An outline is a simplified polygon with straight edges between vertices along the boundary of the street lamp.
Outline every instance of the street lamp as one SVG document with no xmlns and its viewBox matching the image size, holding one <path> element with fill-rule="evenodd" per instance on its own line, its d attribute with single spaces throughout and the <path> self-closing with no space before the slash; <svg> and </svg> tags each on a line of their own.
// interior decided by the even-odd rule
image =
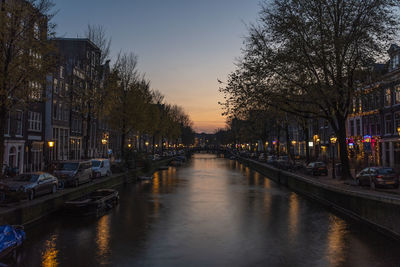
<svg viewBox="0 0 400 267">
<path fill-rule="evenodd" d="M 47 162 L 48 166 L 47 167 L 51 166 L 50 165 L 50 163 L 52 156 L 51 158 L 52 152 L 52 148 L 54 147 L 55 143 L 55 141 L 49 140 L 48 143 L 48 151 L 47 155 L 48 154 L 47 158 L 48 158 Z"/>
<path fill-rule="evenodd" d="M 48 144 L 49 148 L 53 148 L 55 143 L 54 141 L 48 141 Z"/>
<path fill-rule="evenodd" d="M 337 137 L 333 136 L 330 139 L 330 141 L 332 145 L 333 149 L 332 147 L 332 178 L 334 179 L 336 178 L 335 167 L 335 146 L 337 139 Z"/>
</svg>

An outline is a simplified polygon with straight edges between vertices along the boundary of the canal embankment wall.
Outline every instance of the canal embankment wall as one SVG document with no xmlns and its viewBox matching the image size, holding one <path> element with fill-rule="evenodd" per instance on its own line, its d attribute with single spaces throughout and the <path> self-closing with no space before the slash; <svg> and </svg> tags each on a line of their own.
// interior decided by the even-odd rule
<svg viewBox="0 0 400 267">
<path fill-rule="evenodd" d="M 75 188 L 69 188 L 59 191 L 55 194 L 43 196 L 28 202 L 27 200 L 12 205 L 0 208 L 0 225 L 8 224 L 15 225 L 28 225 L 58 210 L 62 209 L 65 202 L 81 197 L 95 190 L 103 188 L 111 188 L 119 186 L 119 185 L 131 183 L 136 181 L 139 175 L 144 174 L 139 170 L 133 170 L 125 173 L 117 174 L 107 177 L 99 179 L 95 179 L 93 182 L 81 185 Z M 153 162 L 148 173 L 146 174 L 150 174 L 157 170 L 160 166 L 167 165 L 172 159 L 166 159 L 157 162 Z"/>
<path fill-rule="evenodd" d="M 396 239 L 400 240 L 400 198 L 394 196 L 380 195 L 379 192 L 367 192 L 354 191 L 328 184 L 293 173 L 285 171 L 245 158 L 241 158 L 238 160 L 251 168 L 259 172 L 275 182 L 286 186 L 293 191 L 317 201 L 320 203 L 356 220 L 365 223 L 379 231 Z"/>
</svg>

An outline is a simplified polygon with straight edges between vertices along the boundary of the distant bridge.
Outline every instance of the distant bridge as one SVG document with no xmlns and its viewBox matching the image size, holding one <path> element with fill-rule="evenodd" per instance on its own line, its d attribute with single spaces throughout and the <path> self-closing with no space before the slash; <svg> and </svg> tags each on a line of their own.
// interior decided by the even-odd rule
<svg viewBox="0 0 400 267">
<path fill-rule="evenodd" d="M 215 146 L 204 146 L 202 147 L 195 147 L 190 149 L 190 152 L 193 153 L 206 153 L 217 154 L 221 154 L 228 155 L 232 153 L 227 149 L 221 147 Z"/>
</svg>

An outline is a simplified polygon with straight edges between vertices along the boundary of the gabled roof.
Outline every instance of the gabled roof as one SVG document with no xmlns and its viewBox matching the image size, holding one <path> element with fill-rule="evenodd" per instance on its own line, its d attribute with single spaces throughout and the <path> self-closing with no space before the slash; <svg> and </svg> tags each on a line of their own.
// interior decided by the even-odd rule
<svg viewBox="0 0 400 267">
<path fill-rule="evenodd" d="M 389 52 L 387 53 L 391 56 L 394 54 L 399 52 L 400 48 L 398 45 L 394 44 L 392 44 L 387 52 Z"/>
</svg>

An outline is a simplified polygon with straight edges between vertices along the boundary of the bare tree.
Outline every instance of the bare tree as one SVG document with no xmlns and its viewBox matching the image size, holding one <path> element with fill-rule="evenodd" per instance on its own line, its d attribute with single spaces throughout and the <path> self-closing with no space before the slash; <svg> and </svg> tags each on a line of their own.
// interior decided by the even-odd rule
<svg viewBox="0 0 400 267">
<path fill-rule="evenodd" d="M 85 33 L 85 36 L 97 46 L 101 51 L 100 63 L 101 65 L 105 63 L 106 61 L 110 59 L 111 45 L 111 37 L 108 37 L 106 31 L 102 25 L 94 25 L 88 24 L 87 29 Z"/>
<path fill-rule="evenodd" d="M 260 13 L 259 25 L 252 25 L 246 44 L 244 56 L 239 70 L 231 75 L 230 84 L 221 90 L 227 95 L 226 107 L 231 110 L 248 105 L 259 107 L 273 106 L 283 111 L 308 118 L 322 118 L 329 122 L 338 139 L 344 178 L 351 177 L 350 173 L 346 140 L 346 122 L 354 94 L 363 78 L 363 74 L 368 74 L 372 62 L 381 57 L 391 41 L 395 38 L 399 24 L 398 9 L 400 1 L 392 0 L 275 0 L 271 3 L 265 0 Z"/>
<path fill-rule="evenodd" d="M 45 84 L 45 80 L 46 74 L 50 72 L 53 62 L 49 56 L 50 53 L 54 51 L 52 46 L 48 39 L 54 36 L 54 31 L 55 25 L 50 22 L 54 14 L 50 12 L 54 6 L 53 2 L 49 0 L 31 0 L 17 1 L 1 0 L 0 5 L 0 171 L 3 167 L 4 145 L 4 134 L 8 113 L 13 111 L 16 108 L 24 107 L 27 103 L 35 101 L 41 101 Z"/>
</svg>

